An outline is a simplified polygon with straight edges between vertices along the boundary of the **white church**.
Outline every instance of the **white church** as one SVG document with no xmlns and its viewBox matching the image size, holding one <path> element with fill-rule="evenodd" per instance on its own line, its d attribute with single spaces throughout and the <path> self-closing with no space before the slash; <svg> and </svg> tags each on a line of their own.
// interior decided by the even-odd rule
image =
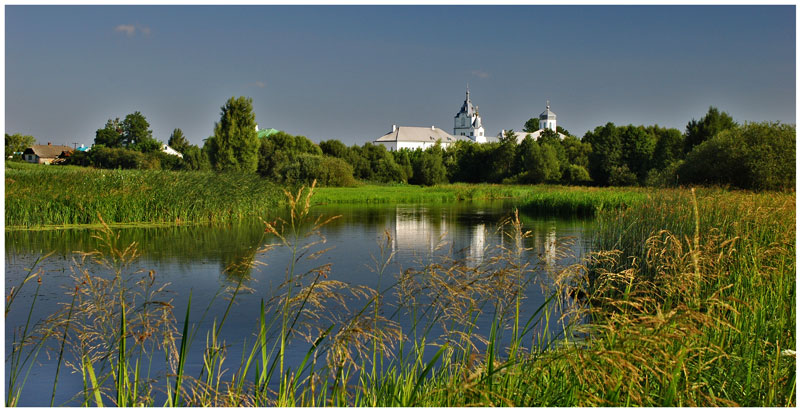
<svg viewBox="0 0 800 412">
<path fill-rule="evenodd" d="M 473 106 L 470 97 L 469 87 L 467 85 L 466 97 L 459 112 L 455 115 L 454 124 L 454 135 L 467 137 L 472 141 L 478 143 L 486 143 L 487 141 L 482 124 L 482 121 L 478 111 L 478 106 Z"/>
<path fill-rule="evenodd" d="M 557 133 L 558 137 L 562 140 L 567 136 L 557 131 L 557 117 L 555 113 L 551 111 L 549 101 L 546 102 L 546 110 L 539 115 L 539 129 L 534 132 L 514 132 L 518 144 L 520 143 L 528 136 L 535 140 L 538 140 L 542 133 L 546 130 L 550 130 Z M 498 139 L 505 135 L 506 131 L 503 129 L 497 136 Z"/>
<path fill-rule="evenodd" d="M 468 141 L 476 143 L 482 143 L 495 142 L 506 133 L 504 129 L 494 138 L 487 138 L 477 106 L 472 105 L 469 88 L 467 85 L 465 100 L 454 119 L 454 127 L 452 135 L 434 126 L 429 127 L 392 126 L 392 131 L 376 139 L 374 143 L 383 145 L 389 150 L 393 151 L 403 149 L 424 149 L 434 146 L 438 140 L 443 148 L 444 148 L 458 141 Z M 539 115 L 539 130 L 531 133 L 523 132 L 514 132 L 517 143 L 521 143 L 528 135 L 536 141 L 546 128 L 558 133 L 559 138 L 564 139 L 565 135 L 557 132 L 557 125 L 556 114 L 550 110 L 549 100 L 546 106 L 546 110 Z"/>
</svg>

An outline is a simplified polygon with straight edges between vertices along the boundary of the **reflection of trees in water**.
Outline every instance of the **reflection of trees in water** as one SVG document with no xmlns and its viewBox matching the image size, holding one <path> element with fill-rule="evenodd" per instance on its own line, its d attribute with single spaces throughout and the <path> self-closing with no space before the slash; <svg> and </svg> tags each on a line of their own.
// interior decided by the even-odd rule
<svg viewBox="0 0 800 412">
<path fill-rule="evenodd" d="M 180 266 L 189 265 L 199 262 L 219 262 L 221 270 L 231 267 L 226 273 L 240 275 L 249 275 L 253 259 L 258 249 L 265 240 L 263 225 L 259 222 L 250 221 L 223 225 L 203 225 L 115 229 L 119 235 L 119 244 L 127 245 L 135 241 L 138 245 L 137 248 L 145 259 L 159 263 L 174 262 Z M 92 251 L 98 248 L 98 240 L 92 237 L 96 230 L 76 229 L 63 230 L 17 231 L 6 232 L 6 257 L 35 253 L 42 251 L 54 251 L 57 255 L 68 256 L 77 251 Z"/>
</svg>

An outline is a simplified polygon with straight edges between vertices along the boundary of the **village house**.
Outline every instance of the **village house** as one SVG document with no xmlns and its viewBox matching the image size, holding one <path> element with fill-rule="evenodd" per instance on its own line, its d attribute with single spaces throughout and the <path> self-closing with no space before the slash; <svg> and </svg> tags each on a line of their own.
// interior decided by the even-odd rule
<svg viewBox="0 0 800 412">
<path fill-rule="evenodd" d="M 64 145 L 52 145 L 49 141 L 46 145 L 34 145 L 26 149 L 23 153 L 23 159 L 29 163 L 48 164 L 52 163 L 56 159 L 63 154 L 70 153 L 74 150 L 72 147 Z"/>
</svg>

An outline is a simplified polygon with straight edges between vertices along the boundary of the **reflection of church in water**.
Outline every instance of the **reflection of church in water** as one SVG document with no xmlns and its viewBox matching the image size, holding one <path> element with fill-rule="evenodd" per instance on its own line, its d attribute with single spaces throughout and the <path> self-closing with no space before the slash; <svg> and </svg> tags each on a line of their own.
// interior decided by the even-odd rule
<svg viewBox="0 0 800 412">
<path fill-rule="evenodd" d="M 453 258 L 464 259 L 468 264 L 479 265 L 485 261 L 498 245 L 513 248 L 514 240 L 502 235 L 503 230 L 509 233 L 510 227 L 500 230 L 497 225 L 501 217 L 495 214 L 486 214 L 485 219 L 459 222 L 456 215 L 445 210 L 433 210 L 418 206 L 396 206 L 395 223 L 392 233 L 392 252 L 412 253 L 422 256 L 429 255 L 437 251 L 453 251 Z M 525 247 L 533 248 L 534 253 L 541 253 L 545 264 L 552 265 L 556 262 L 557 256 L 556 227 L 552 225 L 545 230 L 533 230 L 530 238 L 525 240 Z"/>
</svg>

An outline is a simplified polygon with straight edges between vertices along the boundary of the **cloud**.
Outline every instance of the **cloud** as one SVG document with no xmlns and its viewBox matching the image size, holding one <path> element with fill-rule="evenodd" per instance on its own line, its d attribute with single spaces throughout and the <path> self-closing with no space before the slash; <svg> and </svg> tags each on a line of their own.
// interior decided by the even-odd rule
<svg viewBox="0 0 800 412">
<path fill-rule="evenodd" d="M 129 25 L 123 24 L 124 25 L 119 25 L 113 29 L 117 32 L 126 33 L 127 37 L 132 37 L 135 33 L 137 28 L 133 25 Z"/>
<path fill-rule="evenodd" d="M 255 86 L 261 88 L 263 88 L 267 85 L 264 82 L 260 81 L 256 81 L 254 84 Z"/>
<path fill-rule="evenodd" d="M 113 31 L 120 33 L 124 33 L 128 37 L 133 37 L 136 33 L 138 31 L 144 35 L 149 37 L 151 30 L 149 27 L 145 26 L 130 24 L 122 24 L 115 27 Z"/>
<path fill-rule="evenodd" d="M 490 75 L 488 72 L 481 70 L 472 70 L 471 73 L 472 75 L 482 79 L 490 77 Z"/>
</svg>

